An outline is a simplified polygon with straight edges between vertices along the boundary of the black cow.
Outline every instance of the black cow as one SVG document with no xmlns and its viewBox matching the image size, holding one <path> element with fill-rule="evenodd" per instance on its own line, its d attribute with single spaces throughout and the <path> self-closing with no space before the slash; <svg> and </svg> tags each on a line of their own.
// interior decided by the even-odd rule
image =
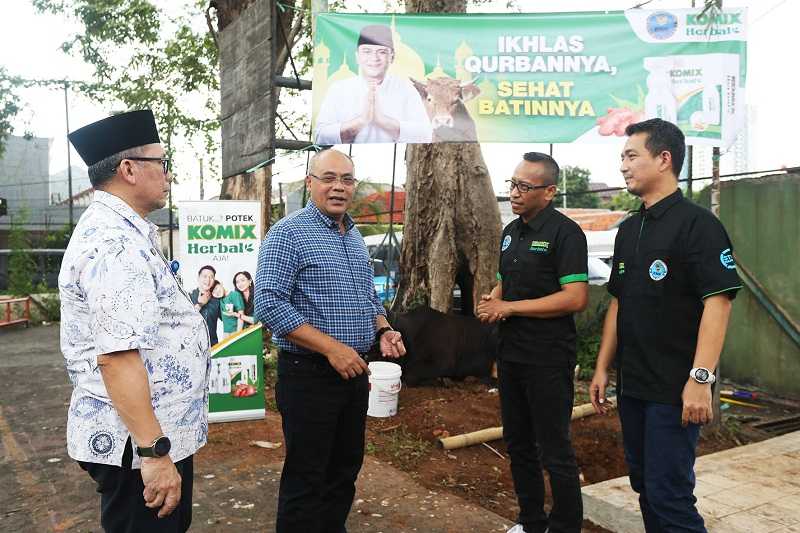
<svg viewBox="0 0 800 533">
<path fill-rule="evenodd" d="M 411 387 L 437 378 L 449 378 L 460 379 L 470 376 L 489 379 L 497 351 L 497 338 L 496 327 L 482 323 L 475 317 L 442 313 L 424 305 L 407 313 L 393 315 L 391 322 L 393 327 L 401 332 L 408 353 L 397 361 L 403 368 L 403 381 Z"/>
</svg>

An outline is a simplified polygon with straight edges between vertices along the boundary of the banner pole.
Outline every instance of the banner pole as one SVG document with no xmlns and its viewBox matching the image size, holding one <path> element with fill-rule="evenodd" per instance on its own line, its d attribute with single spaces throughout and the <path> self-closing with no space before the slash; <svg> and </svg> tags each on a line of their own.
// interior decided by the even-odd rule
<svg viewBox="0 0 800 533">
<path fill-rule="evenodd" d="M 389 232 L 389 251 L 388 256 L 389 262 L 388 266 L 390 271 L 394 261 L 394 243 L 396 242 L 394 234 L 393 222 L 395 205 L 395 188 L 396 166 L 397 144 L 395 143 L 393 147 L 393 156 L 392 177 L 390 195 Z M 387 276 L 387 284 L 389 281 L 389 276 Z"/>
</svg>

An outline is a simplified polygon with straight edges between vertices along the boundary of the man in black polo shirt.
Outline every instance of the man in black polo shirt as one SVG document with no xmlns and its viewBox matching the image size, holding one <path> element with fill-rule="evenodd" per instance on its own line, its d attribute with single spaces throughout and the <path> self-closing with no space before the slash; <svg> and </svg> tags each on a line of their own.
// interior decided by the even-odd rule
<svg viewBox="0 0 800 533">
<path fill-rule="evenodd" d="M 558 164 L 549 155 L 533 152 L 525 154 L 509 183 L 512 211 L 520 217 L 505 227 L 502 237 L 499 282 L 489 295 L 484 295 L 478 307 L 478 317 L 485 322 L 500 321 L 499 382 L 504 437 L 511 460 L 511 469 L 520 508 L 518 523 L 508 533 L 580 532 L 582 521 L 582 504 L 578 470 L 570 439 L 570 422 L 574 396 L 573 377 L 576 358 L 574 312 L 584 310 L 588 300 L 587 247 L 585 235 L 577 224 L 554 209 L 553 204 L 559 172 Z M 544 512 L 544 485 L 542 466 L 549 472 L 553 506 L 549 516 Z"/>
<path fill-rule="evenodd" d="M 707 210 L 685 199 L 676 184 L 685 153 L 684 134 L 674 125 L 656 118 L 628 126 L 621 168 L 628 190 L 644 201 L 639 211 L 620 226 L 616 239 L 611 279 L 607 288 L 613 297 L 606 318 L 594 377 L 589 389 L 595 410 L 604 412 L 608 366 L 616 359 L 618 403 L 631 486 L 638 493 L 645 527 L 648 532 L 678 531 L 706 532 L 703 521 L 694 504 L 694 459 L 700 426 L 712 420 L 711 386 L 723 344 L 733 297 L 741 286 L 732 253 L 732 246 L 721 222 Z"/>
</svg>

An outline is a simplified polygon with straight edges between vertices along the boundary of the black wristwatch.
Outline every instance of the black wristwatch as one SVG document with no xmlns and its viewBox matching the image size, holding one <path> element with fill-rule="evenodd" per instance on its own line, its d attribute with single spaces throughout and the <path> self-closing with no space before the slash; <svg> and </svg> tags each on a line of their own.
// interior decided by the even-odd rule
<svg viewBox="0 0 800 533">
<path fill-rule="evenodd" d="M 171 442 L 167 436 L 160 436 L 153 441 L 150 447 L 142 447 L 138 446 L 136 447 L 137 453 L 140 457 L 155 457 L 157 458 L 166 456 L 169 452 L 171 448 Z"/>
<path fill-rule="evenodd" d="M 390 331 L 394 331 L 392 327 L 386 326 L 381 328 L 376 332 L 375 341 L 377 343 L 379 343 L 382 336 L 385 332 Z"/>
</svg>

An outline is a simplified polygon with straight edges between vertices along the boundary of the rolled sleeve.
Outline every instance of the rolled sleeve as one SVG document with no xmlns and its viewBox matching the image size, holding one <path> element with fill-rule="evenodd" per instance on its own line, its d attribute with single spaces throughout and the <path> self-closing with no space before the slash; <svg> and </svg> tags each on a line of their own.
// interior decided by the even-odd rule
<svg viewBox="0 0 800 533">
<path fill-rule="evenodd" d="M 295 308 L 290 300 L 300 266 L 296 250 L 292 243 L 291 234 L 285 224 L 278 224 L 269 232 L 260 250 L 256 276 L 255 309 L 256 317 L 278 337 L 284 337 L 307 321 Z"/>
<path fill-rule="evenodd" d="M 588 282 L 587 249 L 587 244 L 585 234 L 580 229 L 567 233 L 560 241 L 558 247 L 557 266 L 557 275 L 559 279 L 559 284 L 563 286 L 571 283 L 580 282 Z"/>
<path fill-rule="evenodd" d="M 85 265 L 80 276 L 80 282 L 85 292 L 95 347 L 96 355 L 136 349 L 154 349 L 158 341 L 160 313 L 154 276 L 144 250 L 132 248 L 112 249 L 104 253 L 96 252 Z"/>
<path fill-rule="evenodd" d="M 716 294 L 726 293 L 731 299 L 735 298 L 736 293 L 742 286 L 741 281 L 738 275 L 733 254 L 733 246 L 721 222 L 710 213 L 696 219 L 688 239 L 687 257 L 691 284 L 696 295 L 703 299 Z"/>
</svg>

